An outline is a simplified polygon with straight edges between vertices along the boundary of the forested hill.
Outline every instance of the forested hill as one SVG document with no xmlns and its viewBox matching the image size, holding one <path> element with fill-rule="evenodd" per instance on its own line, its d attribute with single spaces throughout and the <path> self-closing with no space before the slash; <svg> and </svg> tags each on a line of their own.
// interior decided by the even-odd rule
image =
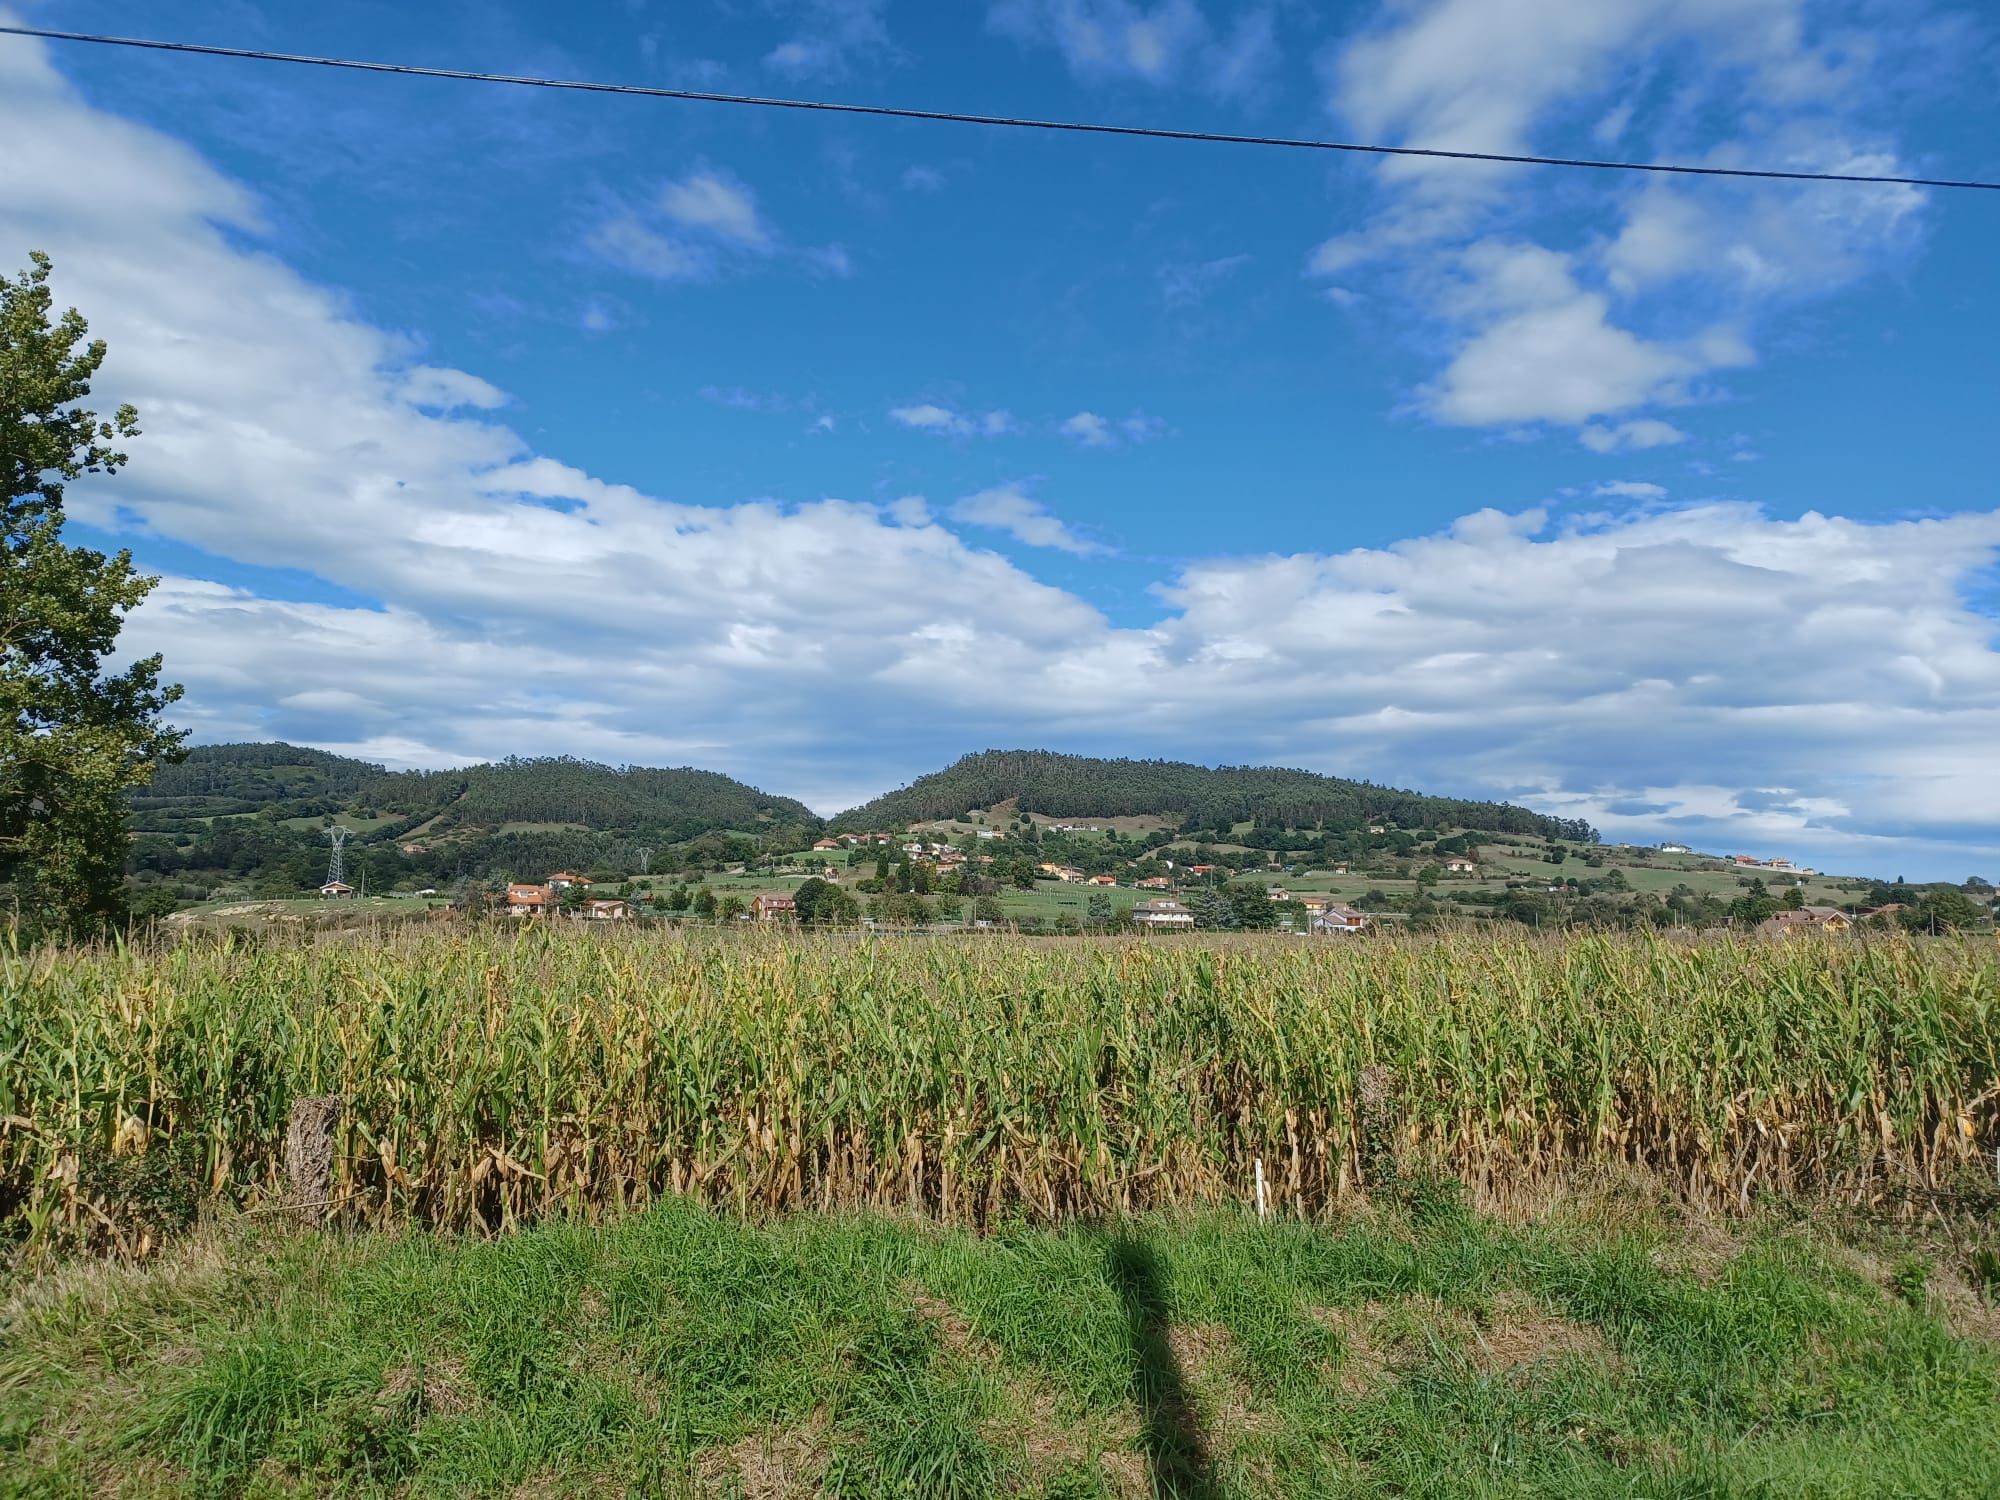
<svg viewBox="0 0 2000 1500">
<path fill-rule="evenodd" d="M 338 812 L 387 774 L 383 766 L 322 751 L 283 743 L 250 743 L 202 746 L 191 750 L 183 763 L 159 766 L 150 785 L 138 789 L 130 799 L 138 827 L 168 827 L 180 821 L 261 812 L 274 807 L 285 817 L 303 817 Z"/>
<path fill-rule="evenodd" d="M 833 819 L 834 828 L 887 829 L 991 807 L 1012 800 L 1022 812 L 1071 817 L 1178 816 L 1184 829 L 1223 829 L 1247 819 L 1289 828 L 1350 827 L 1377 820 L 1405 827 L 1456 827 L 1594 841 L 1596 832 L 1583 822 L 1550 817 L 1508 804 L 1437 797 L 1292 769 L 1253 767 L 1209 767 L 1168 761 L 1088 758 L 1041 751 L 980 752 Z"/>
<path fill-rule="evenodd" d="M 719 773 L 695 769 L 615 768 L 567 757 L 509 760 L 448 771 L 403 773 L 384 777 L 365 790 L 364 799 L 382 811 L 412 816 L 422 813 L 442 814 L 441 827 L 492 827 L 510 823 L 575 824 L 590 828 L 657 833 L 668 838 L 690 838 L 717 830 L 763 835 L 779 828 L 817 829 L 821 820 L 798 800 L 768 794 Z"/>
<path fill-rule="evenodd" d="M 768 795 L 719 773 L 694 769 L 615 768 L 569 758 L 515 759 L 440 772 L 389 773 L 381 766 L 287 743 L 196 746 L 181 764 L 161 767 L 151 785 L 136 791 L 131 800 L 135 830 L 176 833 L 224 819 L 253 816 L 297 823 L 337 816 L 380 825 L 369 833 L 387 837 L 428 822 L 434 835 L 495 830 L 512 825 L 568 826 L 678 841 L 721 832 L 760 837 L 819 829 L 821 820 L 798 800 Z"/>
</svg>

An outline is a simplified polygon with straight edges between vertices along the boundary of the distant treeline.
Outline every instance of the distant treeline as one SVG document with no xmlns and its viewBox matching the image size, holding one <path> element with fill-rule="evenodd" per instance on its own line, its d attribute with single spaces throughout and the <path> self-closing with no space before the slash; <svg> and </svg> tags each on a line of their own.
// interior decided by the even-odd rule
<svg viewBox="0 0 2000 1500">
<path fill-rule="evenodd" d="M 1293 769 L 1253 767 L 1210 767 L 1160 760 L 1099 759 L 1016 749 L 975 754 L 834 819 L 834 828 L 895 828 L 912 822 L 952 817 L 1012 799 L 1023 812 L 1076 817 L 1179 815 L 1184 829 L 1226 831 L 1232 824 L 1248 821 L 1284 829 L 1347 828 L 1377 821 L 1407 827 L 1452 827 L 1594 842 L 1597 832 L 1585 821 L 1549 817 L 1515 805 L 1432 796 Z"/>
<path fill-rule="evenodd" d="M 386 776 L 364 790 L 367 801 L 384 812 L 440 814 L 440 827 L 485 827 L 518 822 L 575 824 L 598 830 L 644 831 L 672 842 L 726 829 L 756 835 L 781 828 L 816 830 L 822 821 L 799 801 L 767 794 L 719 773 L 695 769 L 615 768 L 569 757 L 509 758 L 502 762 L 440 772 L 415 772 Z"/>
</svg>

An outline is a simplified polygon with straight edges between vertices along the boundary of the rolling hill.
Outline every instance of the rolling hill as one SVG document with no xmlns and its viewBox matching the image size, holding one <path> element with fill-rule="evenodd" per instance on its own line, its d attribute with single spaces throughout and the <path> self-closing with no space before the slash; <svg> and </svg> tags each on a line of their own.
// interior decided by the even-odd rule
<svg viewBox="0 0 2000 1500">
<path fill-rule="evenodd" d="M 1448 827 L 1593 841 L 1596 833 L 1581 821 L 1553 818 L 1510 804 L 1437 797 L 1293 769 L 1258 767 L 1209 767 L 1172 761 L 1088 758 L 1044 751 L 1014 750 L 970 754 L 951 766 L 836 817 L 835 829 L 895 828 L 1010 802 L 1024 812 L 1081 817 L 1178 816 L 1184 829 L 1223 829 L 1247 819 L 1284 828 L 1351 827 L 1378 820 L 1406 827 Z"/>
</svg>

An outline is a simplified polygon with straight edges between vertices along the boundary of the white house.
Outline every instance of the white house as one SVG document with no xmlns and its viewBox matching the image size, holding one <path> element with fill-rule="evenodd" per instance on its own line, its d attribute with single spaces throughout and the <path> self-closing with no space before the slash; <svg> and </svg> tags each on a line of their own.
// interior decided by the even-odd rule
<svg viewBox="0 0 2000 1500">
<path fill-rule="evenodd" d="M 1136 902 L 1131 911 L 1131 919 L 1137 925 L 1151 929 L 1189 929 L 1195 926 L 1194 912 L 1183 904 L 1172 900 L 1158 900 Z"/>
</svg>

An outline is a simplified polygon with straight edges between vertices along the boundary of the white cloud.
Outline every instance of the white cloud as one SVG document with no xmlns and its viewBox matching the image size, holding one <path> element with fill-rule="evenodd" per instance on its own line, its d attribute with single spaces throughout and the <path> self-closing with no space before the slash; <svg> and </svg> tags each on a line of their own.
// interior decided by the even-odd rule
<svg viewBox="0 0 2000 1500">
<path fill-rule="evenodd" d="M 904 170 L 901 176 L 901 184 L 906 190 L 932 192 L 941 191 L 946 185 L 945 175 L 937 169 L 922 165 L 912 165 Z"/>
<path fill-rule="evenodd" d="M 1648 418 L 1628 421 L 1614 425 L 1590 424 L 1580 429 L 1578 436 L 1582 445 L 1594 452 L 1603 454 L 1632 450 L 1643 450 L 1680 443 L 1686 440 L 1686 434 L 1665 421 Z"/>
<path fill-rule="evenodd" d="M 1606 481 L 1595 486 L 1593 493 L 1598 496 L 1620 497 L 1646 501 L 1662 500 L 1669 494 L 1665 488 L 1655 483 L 1638 481 Z"/>
<path fill-rule="evenodd" d="M 659 209 L 669 220 L 683 228 L 712 235 L 715 239 L 756 250 L 767 248 L 772 237 L 760 217 L 753 194 L 743 184 L 711 170 L 701 170 L 660 190 Z"/>
<path fill-rule="evenodd" d="M 837 77 L 846 73 L 857 57 L 884 56 L 893 51 L 884 16 L 888 0 L 794 0 L 786 7 L 796 15 L 797 32 L 773 48 L 763 59 L 766 68 L 792 79 Z"/>
<path fill-rule="evenodd" d="M 1121 442 L 1144 443 L 1163 435 L 1167 429 L 1163 421 L 1142 412 L 1113 422 L 1094 412 L 1086 410 L 1078 412 L 1058 425 L 1058 431 L 1083 447 L 1105 449 L 1119 447 Z"/>
<path fill-rule="evenodd" d="M 1610 297 L 1577 284 L 1569 257 L 1535 246 L 1484 240 L 1468 248 L 1458 260 L 1463 278 L 1449 298 L 1462 326 L 1476 330 L 1423 395 L 1426 408 L 1440 421 L 1467 426 L 1551 421 L 1578 425 L 1650 403 L 1685 401 L 1699 377 L 1749 362 L 1749 351 L 1731 329 L 1717 326 L 1674 345 L 1646 340 L 1613 323 Z"/>
<path fill-rule="evenodd" d="M 444 410 L 466 407 L 485 410 L 502 407 L 510 402 L 507 394 L 483 379 L 460 370 L 428 366 L 415 366 L 406 372 L 401 392 L 402 398 L 416 406 Z"/>
<path fill-rule="evenodd" d="M 1554 173 L 1514 167 L 1392 158 L 1377 170 L 1382 209 L 1370 222 L 1331 237 L 1311 252 L 1308 270 L 1351 286 L 1355 273 L 1374 268 L 1433 321 L 1444 369 L 1420 394 L 1433 417 L 1453 423 L 1580 426 L 1585 446 L 1644 446 L 1618 435 L 1655 430 L 1592 420 L 1687 399 L 1695 381 L 1753 361 L 1755 329 L 1790 301 L 1828 295 L 1904 255 L 1919 241 L 1924 195 L 1917 189 L 1608 181 L 1592 200 L 1563 199 L 1574 244 L 1537 247 L 1560 259 L 1565 293 L 1507 311 L 1437 294 L 1481 243 L 1548 235 L 1546 209 L 1563 181 Z M 1352 134 L 1397 144 L 1484 151 L 1564 151 L 1578 129 L 1591 127 L 1623 153 L 1719 165 L 1767 163 L 1803 170 L 1896 171 L 1899 157 L 1867 124 L 1869 48 L 1799 0 L 1630 0 L 1552 7 L 1539 0 L 1407 0 L 1321 60 L 1332 110 Z M 1715 119 L 1733 133 L 1714 140 Z"/>
<path fill-rule="evenodd" d="M 41 48 L 0 42 L 0 137 L 34 147 L 0 154 L 0 242 L 49 248 L 59 303 L 80 305 L 111 348 L 96 398 L 137 403 L 144 429 L 125 473 L 71 487 L 79 520 L 161 536 L 232 560 L 217 581 L 173 576 L 131 617 L 127 647 L 160 652 L 190 693 L 177 715 L 204 739 L 281 737 L 411 764 L 557 751 L 639 763 L 707 763 L 784 792 L 846 797 L 984 744 L 1041 743 L 1121 753 L 1296 764 L 1462 794 L 1515 796 L 1634 837 L 1682 836 L 1888 873 L 1999 874 L 2000 659 L 1993 622 L 1965 594 L 2000 558 L 2000 511 L 1867 524 L 1818 514 L 1776 519 L 1749 505 L 1645 506 L 1586 522 L 1479 512 L 1434 535 L 1352 552 L 1199 560 L 1160 587 L 1155 618 L 1126 625 L 936 523 L 922 499 L 695 505 L 657 497 L 556 461 L 477 406 L 417 405 L 421 389 L 478 390 L 422 364 L 413 342 L 360 321 L 349 299 L 310 283 L 251 240 L 256 208 L 240 187 L 156 133 L 93 108 L 49 70 Z M 961 500 L 955 522 L 1001 528 L 1035 546 L 1096 549 L 1018 485 Z M 348 604 L 257 597 L 258 569 L 303 570 Z M 860 602 L 828 610 L 827 579 L 867 580 Z M 1525 262 L 1496 294 L 1521 307 L 1538 269 Z M 287 570 L 265 592 L 301 593 Z"/>
<path fill-rule="evenodd" d="M 777 236 L 763 218 L 751 189 L 730 175 L 713 168 L 701 168 L 660 188 L 651 207 L 621 208 L 601 219 L 586 235 L 585 245 L 603 260 L 624 270 L 663 281 L 705 280 L 727 268 L 771 255 L 777 247 Z"/>
<path fill-rule="evenodd" d="M 1062 434 L 1073 439 L 1083 446 L 1105 448 L 1115 446 L 1117 441 L 1112 425 L 1096 413 L 1083 410 L 1064 421 L 1059 428 Z"/>
<path fill-rule="evenodd" d="M 1239 14 L 1227 37 L 1219 37 L 1194 0 L 997 0 L 987 12 L 990 28 L 1024 43 L 1055 46 L 1074 75 L 1089 81 L 1128 77 L 1161 86 L 1191 76 L 1208 92 L 1226 100 L 1256 93 L 1280 60 L 1272 7 L 1263 6 Z"/>
<path fill-rule="evenodd" d="M 855 269 L 852 259 L 845 247 L 838 244 L 829 244 L 824 246 L 810 247 L 801 253 L 802 259 L 812 273 L 820 276 L 841 279 L 853 276 Z"/>
<path fill-rule="evenodd" d="M 1017 484 L 985 490 L 956 502 L 949 511 L 952 519 L 962 523 L 1006 531 L 1024 544 L 1058 550 L 1081 556 L 1102 553 L 1107 548 L 1078 534 L 1059 518 L 1051 514 L 1042 503 L 1025 494 Z"/>
<path fill-rule="evenodd" d="M 922 402 L 890 408 L 890 419 L 905 428 L 951 437 L 1000 436 L 1012 430 L 1014 423 L 1010 413 L 999 408 L 980 413 L 966 413 L 931 402 Z"/>
<path fill-rule="evenodd" d="M 1239 253 L 1204 261 L 1171 263 L 1160 267 L 1157 273 L 1163 301 L 1170 307 L 1196 306 L 1253 259 L 1250 255 Z"/>
</svg>

